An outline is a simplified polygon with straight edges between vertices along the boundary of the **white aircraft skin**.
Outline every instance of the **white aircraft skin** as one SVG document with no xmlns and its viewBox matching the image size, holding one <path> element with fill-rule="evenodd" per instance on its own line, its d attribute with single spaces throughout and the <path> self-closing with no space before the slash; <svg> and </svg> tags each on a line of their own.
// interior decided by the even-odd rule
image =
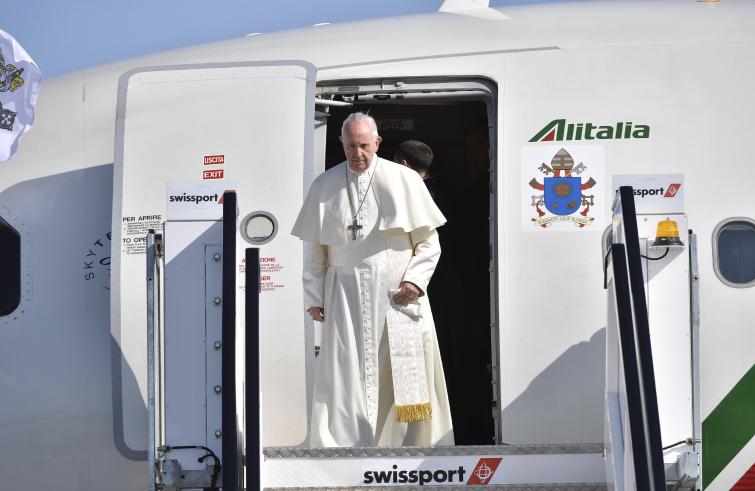
<svg viewBox="0 0 755 491">
<path fill-rule="evenodd" d="M 271 33 L 147 56 L 75 73 L 46 81 L 39 96 L 34 129 L 25 135 L 15 158 L 0 165 L 0 216 L 16 228 L 22 236 L 22 300 L 17 310 L 0 319 L 0 488 L 12 490 L 146 489 L 146 356 L 139 348 L 144 326 L 127 326 L 136 336 L 128 340 L 111 335 L 110 288 L 111 231 L 121 226 L 112 222 L 118 79 L 126 72 L 144 67 L 303 59 L 317 68 L 317 81 L 453 76 L 486 79 L 496 87 L 495 167 L 498 284 L 497 303 L 502 441 L 525 443 L 575 443 L 603 441 L 603 360 L 606 299 L 600 266 L 602 229 L 571 233 L 533 233 L 522 229 L 522 185 L 532 177 L 521 175 L 522 150 L 539 130 L 554 119 L 610 125 L 627 120 L 650 127 L 650 138 L 569 142 L 604 146 L 606 183 L 616 174 L 683 174 L 689 227 L 698 235 L 701 309 L 701 413 L 704 420 L 753 366 L 755 337 L 750 316 L 754 290 L 725 286 L 714 273 L 712 241 L 713 228 L 728 217 L 755 217 L 755 202 L 752 198 L 751 123 L 755 97 L 751 84 L 755 71 L 755 2 L 728 0 L 715 5 L 683 1 L 579 2 L 417 15 Z M 750 441 L 707 489 L 729 489 L 755 461 L 755 441 Z M 597 211 L 607 226 L 611 212 L 607 206 Z"/>
</svg>

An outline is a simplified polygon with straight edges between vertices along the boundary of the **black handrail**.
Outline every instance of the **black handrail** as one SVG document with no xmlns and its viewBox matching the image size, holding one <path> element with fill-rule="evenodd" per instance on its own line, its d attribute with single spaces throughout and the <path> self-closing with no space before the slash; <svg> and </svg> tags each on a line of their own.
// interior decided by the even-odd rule
<svg viewBox="0 0 755 491">
<path fill-rule="evenodd" d="M 242 463 L 239 442 L 239 425 L 236 408 L 236 304 L 236 271 L 237 197 L 235 192 L 224 192 L 223 197 L 223 233 L 222 298 L 222 388 L 222 487 L 224 491 L 240 491 L 242 487 L 240 468 Z"/>
<path fill-rule="evenodd" d="M 259 376 L 260 357 L 259 352 L 259 336 L 260 326 L 259 319 L 260 285 L 259 248 L 247 248 L 245 255 L 245 390 L 245 411 L 246 481 L 248 489 L 261 489 L 261 471 L 260 467 L 261 449 L 260 381 Z"/>
<path fill-rule="evenodd" d="M 624 244 L 612 244 L 611 252 L 619 320 L 619 335 L 623 364 L 633 459 L 637 489 L 660 491 L 665 490 L 665 474 L 663 460 L 660 427 L 645 290 L 633 189 L 627 186 L 619 188 L 621 223 L 623 228 Z"/>
</svg>

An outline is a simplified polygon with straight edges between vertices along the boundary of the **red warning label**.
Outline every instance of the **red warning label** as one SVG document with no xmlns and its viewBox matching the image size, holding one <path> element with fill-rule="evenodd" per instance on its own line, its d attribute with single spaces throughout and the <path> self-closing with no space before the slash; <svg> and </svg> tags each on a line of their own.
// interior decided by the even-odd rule
<svg viewBox="0 0 755 491">
<path fill-rule="evenodd" d="M 208 179 L 220 179 L 224 178 L 224 172 L 223 168 L 218 170 L 209 170 L 203 171 L 203 179 L 207 180 Z"/>
<path fill-rule="evenodd" d="M 224 164 L 224 155 L 205 155 L 204 158 L 204 165 L 217 165 Z"/>
</svg>

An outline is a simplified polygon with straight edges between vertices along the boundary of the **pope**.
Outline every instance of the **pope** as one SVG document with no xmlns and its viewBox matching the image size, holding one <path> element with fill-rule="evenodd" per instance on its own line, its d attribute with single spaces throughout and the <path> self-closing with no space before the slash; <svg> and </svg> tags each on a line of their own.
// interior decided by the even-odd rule
<svg viewBox="0 0 755 491">
<path fill-rule="evenodd" d="M 312 319 L 323 323 L 320 352 L 316 362 L 309 444 L 313 447 L 355 446 L 414 446 L 453 445 L 453 431 L 443 370 L 426 289 L 440 256 L 437 228 L 446 222 L 417 173 L 407 167 L 376 157 L 381 140 L 374 118 L 359 112 L 348 115 L 342 126 L 341 142 L 347 160 L 316 177 L 309 191 L 291 233 L 305 241 L 305 261 L 303 275 L 305 309 Z"/>
</svg>

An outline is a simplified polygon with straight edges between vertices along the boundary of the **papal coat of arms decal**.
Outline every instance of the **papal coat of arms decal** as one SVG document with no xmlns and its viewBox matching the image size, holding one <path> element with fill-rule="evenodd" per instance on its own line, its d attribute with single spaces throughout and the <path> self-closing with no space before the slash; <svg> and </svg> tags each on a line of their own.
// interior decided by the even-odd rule
<svg viewBox="0 0 755 491">
<path fill-rule="evenodd" d="M 594 163 L 582 161 L 576 163 L 570 152 L 563 147 L 538 148 L 537 155 L 527 155 L 523 152 L 523 171 L 529 173 L 521 177 L 530 179 L 527 183 L 529 210 L 527 220 L 530 224 L 528 228 L 546 229 L 558 224 L 561 231 L 564 227 L 575 229 L 593 228 L 596 218 L 595 201 L 600 199 L 596 186 L 602 179 L 602 171 L 593 177 L 592 168 Z M 541 181 L 538 173 L 543 176 Z M 593 153 L 588 151 L 586 155 Z"/>
</svg>

